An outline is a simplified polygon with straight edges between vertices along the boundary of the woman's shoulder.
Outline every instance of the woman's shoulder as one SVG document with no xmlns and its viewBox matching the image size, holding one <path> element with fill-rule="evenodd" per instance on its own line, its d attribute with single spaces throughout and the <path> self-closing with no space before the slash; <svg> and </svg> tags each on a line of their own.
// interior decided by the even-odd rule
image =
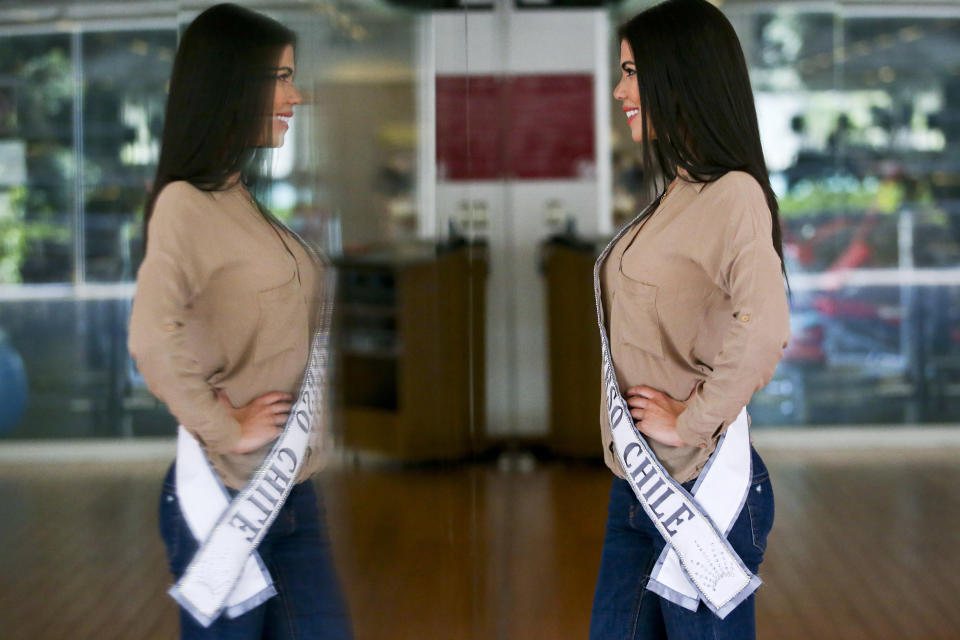
<svg viewBox="0 0 960 640">
<path fill-rule="evenodd" d="M 714 213 L 722 212 L 717 221 L 727 229 L 742 227 L 745 225 L 752 228 L 763 235 L 767 235 L 771 222 L 771 213 L 764 189 L 754 176 L 744 171 L 729 171 L 714 182 L 708 191 L 713 191 L 712 200 L 720 206 L 714 208 Z"/>
<path fill-rule="evenodd" d="M 765 194 L 761 185 L 753 175 L 745 171 L 733 170 L 726 173 L 712 183 L 710 191 L 714 192 L 716 196 L 733 199 L 760 199 L 765 200 Z"/>
<path fill-rule="evenodd" d="M 152 234 L 196 235 L 205 233 L 207 227 L 215 224 L 214 215 L 210 215 L 216 208 L 216 202 L 209 192 L 203 190 L 184 180 L 178 180 L 166 184 L 158 194 L 153 206 L 150 224 Z"/>
<path fill-rule="evenodd" d="M 691 207 L 699 237 L 723 237 L 725 243 L 733 242 L 734 237 L 742 240 L 749 235 L 768 236 L 772 218 L 764 190 L 754 176 L 744 171 L 729 171 L 703 187 Z"/>
<path fill-rule="evenodd" d="M 169 183 L 164 186 L 158 194 L 156 201 L 157 205 L 202 205 L 214 202 L 210 193 L 195 186 L 188 181 L 184 180 L 177 180 Z"/>
</svg>

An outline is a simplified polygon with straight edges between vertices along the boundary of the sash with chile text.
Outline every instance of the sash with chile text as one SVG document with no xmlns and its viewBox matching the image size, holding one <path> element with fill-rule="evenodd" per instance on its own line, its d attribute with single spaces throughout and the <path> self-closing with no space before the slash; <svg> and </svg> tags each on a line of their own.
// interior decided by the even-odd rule
<svg viewBox="0 0 960 640">
<path fill-rule="evenodd" d="M 696 610 L 701 600 L 720 618 L 724 618 L 759 587 L 761 581 L 743 563 L 726 538 L 744 505 L 750 484 L 751 466 L 748 419 L 745 408 L 728 428 L 690 494 L 668 474 L 634 424 L 629 408 L 620 391 L 614 368 L 601 298 L 600 271 L 614 245 L 627 231 L 654 211 L 662 199 L 662 194 L 614 237 L 597 259 L 594 270 L 594 289 L 601 339 L 606 405 L 615 453 L 639 502 L 667 543 L 647 584 L 647 589 L 689 610 Z"/>
<path fill-rule="evenodd" d="M 197 442 L 182 425 L 179 430 L 176 469 L 177 496 L 181 510 L 194 537 L 203 541 L 181 578 L 169 591 L 170 595 L 204 627 L 210 626 L 223 612 L 229 618 L 234 618 L 254 608 L 277 593 L 270 575 L 255 550 L 280 511 L 302 466 L 313 430 L 322 429 L 327 408 L 330 328 L 334 296 L 335 278 L 332 267 L 325 270 L 325 295 L 321 305 L 319 326 L 312 339 L 310 353 L 299 393 L 282 432 L 271 450 L 246 487 L 232 499 Z"/>
</svg>

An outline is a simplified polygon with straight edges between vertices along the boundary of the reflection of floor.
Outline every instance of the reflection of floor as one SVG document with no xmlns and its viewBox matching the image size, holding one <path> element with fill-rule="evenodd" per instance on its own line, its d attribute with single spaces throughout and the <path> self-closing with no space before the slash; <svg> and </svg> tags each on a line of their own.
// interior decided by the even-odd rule
<svg viewBox="0 0 960 640">
<path fill-rule="evenodd" d="M 330 526 L 342 576 L 352 609 L 358 640 L 585 639 L 603 528 L 609 477 L 602 468 L 551 463 L 527 471 L 501 472 L 491 465 L 409 470 L 385 469 L 328 471 L 323 478 Z M 761 575 L 766 582 L 759 595 L 759 637 L 770 639 L 927 639 L 956 637 L 960 615 L 954 596 L 960 592 L 960 552 L 954 544 L 960 525 L 960 467 L 955 462 L 957 450 L 932 452 L 865 454 L 806 453 L 766 455 L 777 496 L 777 520 Z M 7 640 L 162 639 L 176 637 L 174 607 L 164 593 L 168 580 L 155 522 L 156 500 L 164 465 L 153 463 L 107 467 L 73 465 L 52 467 L 5 465 L 0 470 L 0 564 L 6 576 L 0 582 L 0 636 Z"/>
</svg>

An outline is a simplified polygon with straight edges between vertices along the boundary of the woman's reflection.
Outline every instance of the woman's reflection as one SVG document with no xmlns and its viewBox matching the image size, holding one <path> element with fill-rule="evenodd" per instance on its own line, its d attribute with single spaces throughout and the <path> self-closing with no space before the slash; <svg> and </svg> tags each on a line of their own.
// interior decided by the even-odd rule
<svg viewBox="0 0 960 640">
<path fill-rule="evenodd" d="M 294 33 L 274 20 L 235 5 L 221 4 L 202 12 L 185 32 L 174 62 L 157 174 L 145 216 L 146 254 L 139 272 L 130 326 L 129 348 L 152 393 L 165 402 L 181 424 L 177 460 L 166 475 L 160 502 L 160 528 L 177 585 L 170 591 L 181 606 L 181 630 L 183 638 L 350 638 L 351 630 L 311 477 L 323 463 L 321 391 L 310 376 L 297 396 L 311 352 L 311 336 L 325 331 L 323 314 L 316 313 L 331 293 L 324 264 L 305 243 L 250 194 L 263 184 L 262 150 L 281 146 L 300 96 L 295 86 Z M 314 340 L 314 349 L 323 349 L 323 340 Z"/>
</svg>

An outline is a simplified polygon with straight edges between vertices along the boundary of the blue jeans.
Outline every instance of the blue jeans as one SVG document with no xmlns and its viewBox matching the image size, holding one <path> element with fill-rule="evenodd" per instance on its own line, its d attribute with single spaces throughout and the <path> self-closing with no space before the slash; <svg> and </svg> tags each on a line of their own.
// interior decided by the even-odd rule
<svg viewBox="0 0 960 640">
<path fill-rule="evenodd" d="M 209 628 L 203 628 L 184 609 L 180 609 L 181 635 L 182 640 L 206 640 L 210 639 L 239 640 L 267 639 L 272 640 L 346 640 L 352 638 L 349 617 L 336 574 L 316 492 L 311 482 L 303 482 L 292 489 L 285 504 L 259 546 L 258 550 L 274 581 L 278 594 L 254 609 L 234 619 L 221 616 Z M 174 466 L 172 464 L 164 481 L 159 504 L 159 529 L 166 546 L 170 569 L 176 581 L 180 578 L 198 547 L 180 510 L 176 494 Z"/>
<path fill-rule="evenodd" d="M 663 599 L 645 588 L 654 565 L 665 545 L 664 540 L 642 508 L 625 480 L 615 478 L 611 490 L 606 532 L 591 619 L 590 640 L 751 640 L 755 638 L 754 597 L 750 596 L 722 621 L 702 603 L 695 613 Z M 746 503 L 728 536 L 729 542 L 749 569 L 756 574 L 760 565 L 774 518 L 774 498 L 768 472 L 760 456 L 752 450 L 753 476 Z M 692 481 L 682 485 L 689 491 L 695 485 Z"/>
</svg>

